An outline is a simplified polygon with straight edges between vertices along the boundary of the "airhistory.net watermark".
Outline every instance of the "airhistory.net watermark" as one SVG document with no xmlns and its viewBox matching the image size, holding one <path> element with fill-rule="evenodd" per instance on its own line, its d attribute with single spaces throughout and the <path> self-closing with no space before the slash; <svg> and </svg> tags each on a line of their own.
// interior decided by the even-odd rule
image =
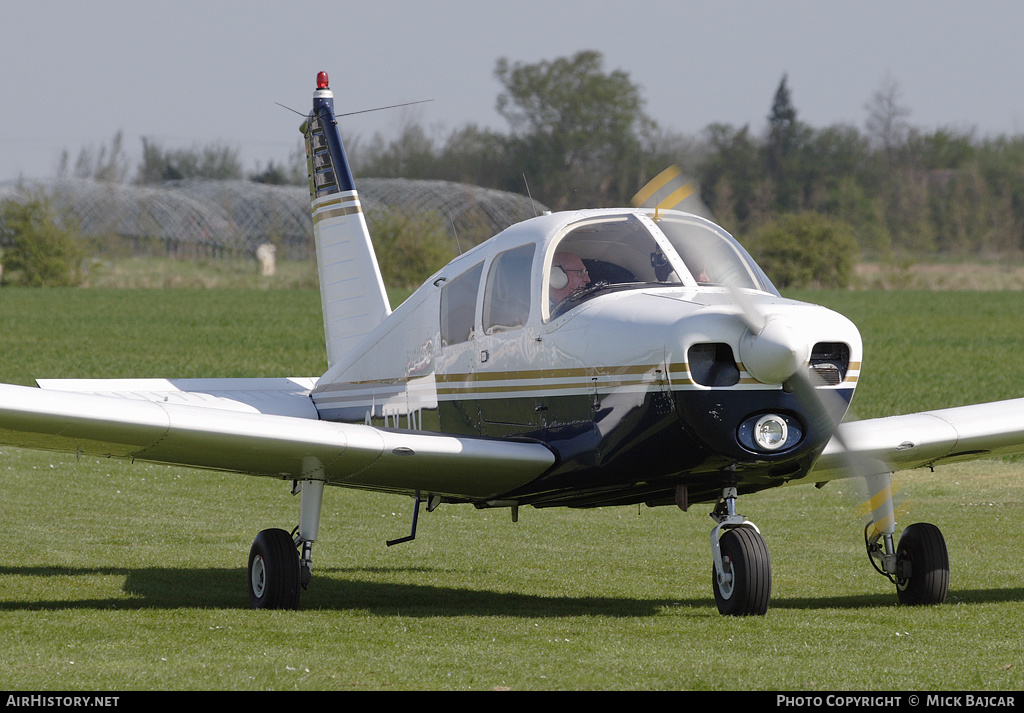
<svg viewBox="0 0 1024 713">
<path fill-rule="evenodd" d="M 96 695 L 49 695 L 41 694 L 23 695 L 9 694 L 4 702 L 7 707 L 55 707 L 69 708 L 92 707 L 117 707 L 120 696 Z"/>
</svg>

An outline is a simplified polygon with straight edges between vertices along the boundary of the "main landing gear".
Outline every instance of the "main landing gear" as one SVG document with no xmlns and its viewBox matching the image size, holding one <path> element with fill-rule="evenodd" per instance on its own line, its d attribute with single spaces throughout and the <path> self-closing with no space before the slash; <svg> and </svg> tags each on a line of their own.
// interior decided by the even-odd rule
<svg viewBox="0 0 1024 713">
<path fill-rule="evenodd" d="M 870 499 L 871 521 L 865 529 L 865 544 L 872 566 L 896 585 L 898 601 L 902 605 L 931 605 L 943 603 L 947 597 L 949 581 L 949 560 L 944 538 L 936 526 L 926 523 L 915 523 L 905 528 L 897 541 L 890 472 L 865 477 L 872 495 Z M 771 591 L 771 565 L 767 547 L 757 527 L 736 512 L 737 489 L 726 487 L 711 514 L 717 524 L 711 531 L 710 539 L 713 561 L 712 580 L 716 604 L 721 615 L 763 615 L 767 612 Z"/>
<path fill-rule="evenodd" d="M 947 597 L 949 581 L 949 564 L 947 548 L 939 528 L 929 523 L 916 523 L 906 527 L 896 543 L 895 532 L 896 527 L 890 473 L 884 473 L 866 478 L 871 496 L 868 501 L 872 520 L 865 528 L 865 544 L 870 561 L 876 570 L 895 584 L 899 603 L 903 605 L 930 605 L 943 603 Z"/>
<path fill-rule="evenodd" d="M 250 550 L 248 566 L 249 594 L 251 606 L 258 609 L 294 609 L 298 608 L 300 589 L 307 589 L 311 579 L 312 565 L 312 545 L 317 538 L 324 486 L 324 480 L 306 480 L 293 482 L 293 494 L 300 493 L 300 524 L 292 534 L 280 529 L 263 530 L 257 536 Z"/>
</svg>

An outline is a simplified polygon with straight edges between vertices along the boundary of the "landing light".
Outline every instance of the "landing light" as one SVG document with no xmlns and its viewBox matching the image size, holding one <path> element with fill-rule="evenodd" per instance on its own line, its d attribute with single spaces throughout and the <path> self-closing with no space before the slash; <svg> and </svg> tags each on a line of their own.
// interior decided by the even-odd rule
<svg viewBox="0 0 1024 713">
<path fill-rule="evenodd" d="M 788 438 L 788 427 L 786 422 L 782 417 L 772 414 L 761 417 L 756 423 L 753 432 L 754 439 L 757 445 L 765 450 L 772 451 L 777 450 L 785 444 Z"/>
<path fill-rule="evenodd" d="M 329 89 L 329 81 L 327 73 L 324 71 L 320 71 L 317 76 L 317 89 Z"/>
</svg>

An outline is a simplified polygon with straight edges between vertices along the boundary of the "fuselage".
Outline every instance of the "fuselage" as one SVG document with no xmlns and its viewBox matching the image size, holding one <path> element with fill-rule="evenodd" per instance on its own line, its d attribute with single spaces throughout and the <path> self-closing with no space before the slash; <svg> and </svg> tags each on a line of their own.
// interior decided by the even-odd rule
<svg viewBox="0 0 1024 713">
<path fill-rule="evenodd" d="M 312 397 L 322 419 L 479 437 L 535 440 L 547 444 L 558 457 L 551 471 L 504 494 L 512 502 L 539 505 L 667 504 L 674 501 L 678 486 L 685 485 L 691 502 L 716 498 L 724 484 L 732 483 L 742 492 L 770 487 L 804 475 L 822 450 L 853 394 L 860 368 L 861 340 L 852 322 L 825 308 L 782 298 L 746 252 L 719 227 L 695 216 L 669 212 L 657 216 L 629 209 L 571 212 L 546 215 L 518 224 L 453 260 L 429 280 L 318 381 Z M 839 397 L 825 419 L 785 384 L 789 360 L 821 377 L 817 388 Z M 590 284 L 559 304 L 551 297 L 564 280 L 556 265 L 568 251 L 582 259 Z M 763 315 L 784 327 L 781 358 L 775 342 L 768 349 L 743 317 L 739 294 Z M 754 431 L 772 429 L 765 448 Z M 774 420 L 762 428 L 764 415 Z"/>
</svg>

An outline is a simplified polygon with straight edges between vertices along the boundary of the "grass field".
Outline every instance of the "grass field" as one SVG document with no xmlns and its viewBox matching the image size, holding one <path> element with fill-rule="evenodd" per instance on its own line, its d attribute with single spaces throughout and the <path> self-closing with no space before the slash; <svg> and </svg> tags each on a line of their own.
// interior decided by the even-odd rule
<svg viewBox="0 0 1024 713">
<path fill-rule="evenodd" d="M 898 608 L 892 585 L 873 571 L 863 550 L 861 528 L 845 483 L 777 490 L 741 499 L 740 511 L 758 523 L 771 550 L 774 572 L 772 607 L 764 618 L 720 618 L 711 595 L 708 509 L 524 510 L 513 524 L 506 513 L 450 505 L 422 515 L 416 541 L 388 549 L 385 540 L 407 534 L 413 504 L 405 498 L 331 489 L 325 499 L 313 584 L 297 612 L 251 611 L 246 598 L 246 556 L 258 529 L 294 526 L 299 505 L 280 481 L 0 448 L 0 484 L 5 526 L 0 533 L 0 690 L 357 690 L 418 689 L 1019 690 L 1023 687 L 1024 559 L 1019 532 L 1024 500 L 1020 463 L 988 461 L 902 475 L 897 479 L 911 498 L 909 521 L 927 520 L 942 527 L 950 548 L 952 572 L 949 603 L 936 608 Z M 20 290 L 0 289 L 0 382 L 30 384 L 35 377 L 317 375 L 325 368 L 318 293 L 308 290 Z M 868 350 L 855 409 L 865 417 L 1024 395 L 1021 365 L 1024 292 L 807 292 L 794 295 L 833 306 L 860 324 Z"/>
</svg>

